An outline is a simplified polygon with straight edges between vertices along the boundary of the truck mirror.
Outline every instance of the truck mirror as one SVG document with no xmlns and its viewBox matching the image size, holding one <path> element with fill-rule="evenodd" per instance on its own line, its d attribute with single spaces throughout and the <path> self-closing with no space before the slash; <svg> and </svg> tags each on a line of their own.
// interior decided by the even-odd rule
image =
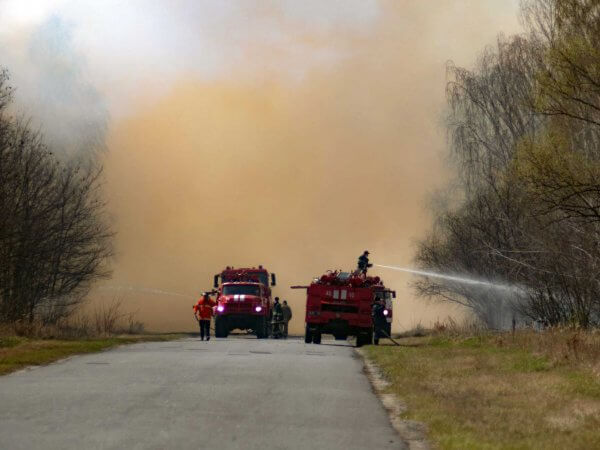
<svg viewBox="0 0 600 450">
<path fill-rule="evenodd" d="M 273 273 L 271 273 L 271 286 L 275 286 L 276 284 L 276 275 Z"/>
<path fill-rule="evenodd" d="M 218 287 L 219 276 L 218 274 L 214 276 L 214 288 L 217 289 Z"/>
<path fill-rule="evenodd" d="M 396 296 L 396 291 L 392 291 L 392 296 L 395 300 Z"/>
</svg>

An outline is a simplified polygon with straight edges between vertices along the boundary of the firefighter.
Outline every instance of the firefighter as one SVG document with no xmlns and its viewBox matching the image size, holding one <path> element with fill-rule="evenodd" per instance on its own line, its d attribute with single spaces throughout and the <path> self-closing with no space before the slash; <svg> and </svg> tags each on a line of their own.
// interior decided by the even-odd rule
<svg viewBox="0 0 600 450">
<path fill-rule="evenodd" d="M 375 345 L 379 345 L 379 339 L 385 335 L 384 331 L 387 324 L 385 313 L 385 306 L 382 298 L 376 298 L 372 308 L 372 314 L 374 329 L 374 341 Z"/>
<path fill-rule="evenodd" d="M 280 302 L 279 301 L 279 297 L 275 297 L 274 302 L 273 310 L 275 315 L 276 314 L 281 315 L 282 313 L 282 306 Z"/>
<path fill-rule="evenodd" d="M 273 310 L 272 323 L 273 337 L 278 338 L 283 336 L 282 318 L 283 314 L 282 306 L 279 300 L 279 297 L 275 297 L 274 301 Z"/>
<path fill-rule="evenodd" d="M 209 293 L 204 293 L 201 299 L 200 298 L 195 306 L 194 304 L 194 314 L 196 319 L 199 323 L 201 340 L 204 340 L 204 337 L 208 342 L 210 339 L 210 328 L 211 320 L 213 313 L 213 308 L 216 303 L 210 298 Z"/>
<path fill-rule="evenodd" d="M 362 274 L 366 275 L 368 268 L 372 267 L 372 264 L 369 263 L 369 251 L 365 250 L 361 256 L 359 256 L 358 261 L 358 272 L 362 273 Z"/>
<path fill-rule="evenodd" d="M 288 324 L 292 317 L 292 311 L 286 300 L 285 301 L 284 299 L 282 307 L 281 305 L 283 320 L 283 334 L 284 338 L 287 338 L 288 334 Z"/>
</svg>

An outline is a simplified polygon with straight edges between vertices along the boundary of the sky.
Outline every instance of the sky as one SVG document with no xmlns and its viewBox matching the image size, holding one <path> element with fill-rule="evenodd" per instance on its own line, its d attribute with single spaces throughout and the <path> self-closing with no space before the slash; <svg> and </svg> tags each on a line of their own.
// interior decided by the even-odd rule
<svg viewBox="0 0 600 450">
<path fill-rule="evenodd" d="M 306 283 L 328 269 L 353 269 L 356 257 L 367 247 L 376 263 L 411 266 L 415 243 L 431 225 L 427 209 L 432 195 L 453 175 L 445 162 L 444 107 L 447 62 L 472 68 L 485 45 L 492 45 L 500 32 L 506 35 L 520 32 L 517 0 L 302 0 L 221 0 L 217 1 L 165 0 L 0 0 L 0 66 L 8 67 L 16 90 L 15 112 L 31 117 L 50 143 L 72 157 L 93 152 L 106 167 L 106 190 L 111 220 L 117 231 L 117 257 L 113 263 L 114 275 L 95 294 L 99 302 L 118 294 L 152 329 L 171 330 L 192 328 L 190 301 L 183 297 L 149 293 L 152 289 L 191 296 L 210 287 L 211 277 L 226 265 L 265 265 L 280 276 L 276 294 L 289 299 L 296 312 L 292 331 L 302 330 L 303 293 L 289 290 L 289 285 Z M 380 269 L 376 272 L 398 293 L 394 326 L 397 330 L 458 314 L 454 309 L 413 297 L 409 276 Z"/>
</svg>

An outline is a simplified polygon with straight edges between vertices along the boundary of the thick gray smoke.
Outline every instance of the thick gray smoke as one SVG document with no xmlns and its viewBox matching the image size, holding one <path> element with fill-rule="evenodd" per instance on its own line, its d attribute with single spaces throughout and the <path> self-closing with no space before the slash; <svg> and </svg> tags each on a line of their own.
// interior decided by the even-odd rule
<svg viewBox="0 0 600 450">
<path fill-rule="evenodd" d="M 47 143 L 54 149 L 71 157 L 75 156 L 80 157 L 103 147 L 108 123 L 108 111 L 104 99 L 97 89 L 91 84 L 85 56 L 74 48 L 72 28 L 74 27 L 53 15 L 29 33 L 21 33 L 0 39 L 0 65 L 8 69 L 11 77 L 11 83 L 15 88 L 15 113 L 31 120 L 32 126 L 42 132 Z"/>
</svg>

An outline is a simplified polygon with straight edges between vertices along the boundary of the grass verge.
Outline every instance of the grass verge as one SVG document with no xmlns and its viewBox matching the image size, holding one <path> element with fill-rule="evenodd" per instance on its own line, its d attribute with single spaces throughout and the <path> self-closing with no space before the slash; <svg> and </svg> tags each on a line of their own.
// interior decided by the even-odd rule
<svg viewBox="0 0 600 450">
<path fill-rule="evenodd" d="M 558 350 L 560 337 L 539 336 L 530 333 L 518 335 L 499 335 L 459 336 L 437 335 L 400 339 L 401 347 L 384 345 L 364 347 L 366 356 L 376 363 L 390 383 L 389 392 L 397 395 L 408 406 L 404 418 L 426 423 L 429 431 L 429 438 L 433 445 L 443 449 L 539 449 L 558 448 L 581 449 L 600 448 L 600 378 L 597 372 L 596 346 L 590 347 L 589 358 L 566 358 Z M 539 348 L 539 339 L 552 340 L 556 345 Z M 572 339 L 564 338 L 565 345 L 572 345 Z"/>
<path fill-rule="evenodd" d="M 153 341 L 166 341 L 180 338 L 184 335 L 176 334 L 150 334 L 135 336 L 119 336 L 99 338 L 71 339 L 41 339 L 13 336 L 0 336 L 0 376 L 29 366 L 43 365 L 73 355 L 91 353 L 108 349 L 119 345 Z"/>
</svg>

